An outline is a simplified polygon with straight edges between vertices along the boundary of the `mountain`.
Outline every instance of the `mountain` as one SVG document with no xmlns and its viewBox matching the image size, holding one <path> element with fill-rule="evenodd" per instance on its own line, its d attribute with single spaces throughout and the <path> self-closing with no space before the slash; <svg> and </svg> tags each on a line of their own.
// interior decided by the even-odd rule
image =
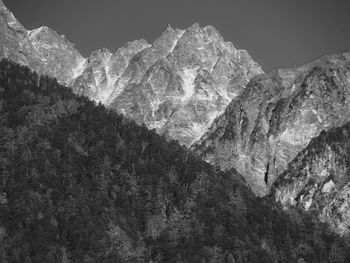
<svg viewBox="0 0 350 263">
<path fill-rule="evenodd" d="M 317 137 L 311 140 L 308 146 L 293 159 L 288 165 L 287 169 L 274 183 L 271 190 L 271 197 L 286 207 L 295 206 L 306 212 L 316 214 L 322 221 L 327 223 L 338 233 L 342 235 L 349 233 L 350 221 L 350 179 L 349 175 L 350 171 L 350 122 L 343 126 L 324 131 Z"/>
<path fill-rule="evenodd" d="M 83 262 L 175 262 L 179 263 L 214 262 L 242 263 L 275 262 L 349 262 L 350 258 L 347 239 L 334 236 L 320 222 L 291 209 L 287 214 L 273 206 L 269 200 L 256 197 L 239 174 L 233 170 L 225 173 L 214 168 L 194 155 L 186 148 L 138 125 L 113 111 L 75 94 L 70 89 L 58 84 L 56 80 L 39 76 L 26 67 L 6 61 L 0 61 L 0 258 L 0 262 Z"/>
<path fill-rule="evenodd" d="M 252 60 L 247 51 L 236 49 L 231 42 L 225 42 L 216 29 L 211 26 L 202 28 L 195 24 L 186 30 L 174 29 L 169 26 L 161 36 L 152 43 L 143 40 L 139 40 L 128 43 L 113 53 L 106 49 L 94 51 L 89 58 L 83 58 L 73 45 L 65 37 L 46 27 L 42 27 L 29 31 L 23 27 L 0 0 L 0 14 L 1 18 L 0 29 L 1 58 L 6 58 L 27 66 L 39 73 L 56 78 L 62 84 L 70 86 L 77 94 L 84 95 L 115 110 L 140 124 L 145 124 L 149 129 L 153 129 L 171 139 L 177 139 L 182 144 L 189 146 L 203 135 L 216 117 L 222 113 L 231 100 L 241 93 L 250 79 L 263 72 L 260 66 Z"/>
<path fill-rule="evenodd" d="M 85 60 L 75 48 L 73 44 L 66 40 L 64 36 L 59 35 L 51 29 L 46 27 L 41 27 L 30 31 L 25 29 L 16 19 L 11 12 L 7 9 L 2 0 L 0 0 L 0 58 L 8 58 L 15 62 L 28 66 L 40 74 L 51 76 L 57 78 L 62 84 L 68 84 L 82 72 L 79 72 L 81 65 Z"/>
<path fill-rule="evenodd" d="M 333 55 L 325 56 L 313 62 L 303 66 L 277 70 L 270 73 L 258 76 L 251 80 L 242 94 L 233 100 L 222 115 L 217 118 L 207 133 L 193 146 L 193 150 L 200 156 L 211 163 L 219 165 L 225 172 L 233 167 L 243 175 L 255 193 L 262 196 L 268 193 L 272 184 L 281 173 L 286 170 L 287 166 L 299 152 L 306 148 L 311 139 L 319 135 L 321 131 L 346 124 L 350 119 L 350 53 L 339 53 Z"/>
</svg>

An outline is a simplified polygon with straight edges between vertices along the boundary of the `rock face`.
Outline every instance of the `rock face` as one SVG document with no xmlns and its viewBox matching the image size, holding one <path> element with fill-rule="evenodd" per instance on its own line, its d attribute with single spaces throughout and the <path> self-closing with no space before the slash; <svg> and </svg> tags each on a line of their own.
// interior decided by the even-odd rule
<svg viewBox="0 0 350 263">
<path fill-rule="evenodd" d="M 145 124 L 148 128 L 153 129 L 169 138 L 176 139 L 181 143 L 188 146 L 201 137 L 217 116 L 222 112 L 232 99 L 242 92 L 249 79 L 263 71 L 250 57 L 245 50 L 236 50 L 231 43 L 225 42 L 216 30 L 211 25 L 200 29 L 199 24 L 195 24 L 186 30 L 173 29 L 169 26 L 159 38 L 149 45 L 145 40 L 136 41 L 129 43 L 113 54 L 106 50 L 96 51 L 88 60 L 88 64 L 82 75 L 73 83 L 73 88 L 76 92 L 86 95 L 105 104 L 141 124 Z"/>
<path fill-rule="evenodd" d="M 292 206 L 296 206 L 305 211 L 314 213 L 324 222 L 329 223 L 332 228 L 341 235 L 349 232 L 350 222 L 350 166 L 349 162 L 350 154 L 350 125 L 349 123 L 341 127 L 332 129 L 311 140 L 310 144 L 288 165 L 288 169 L 276 180 L 272 187 L 271 192 L 272 198 L 281 203 L 285 208 Z"/>
<path fill-rule="evenodd" d="M 209 131 L 192 147 L 200 156 L 211 163 L 219 165 L 223 170 L 228 170 L 233 167 L 246 177 L 246 179 L 255 193 L 259 195 L 266 195 L 275 179 L 287 168 L 287 164 L 302 150 L 307 146 L 311 139 L 319 135 L 322 130 L 340 126 L 349 121 L 350 117 L 350 53 L 341 53 L 320 58 L 314 62 L 301 67 L 280 70 L 253 78 L 240 96 L 233 100 L 222 115 L 216 119 Z"/>
<path fill-rule="evenodd" d="M 57 78 L 59 82 L 68 85 L 76 76 L 80 74 L 79 69 L 85 60 L 75 48 L 73 44 L 66 40 L 64 36 L 59 35 L 54 31 L 46 27 L 41 27 L 30 31 L 25 29 L 15 18 L 11 12 L 6 8 L 2 1 L 0 1 L 0 58 L 6 58 L 18 63 L 28 66 L 39 74 L 46 75 Z"/>
<path fill-rule="evenodd" d="M 47 27 L 42 27 L 29 31 L 22 26 L 0 0 L 0 58 L 7 58 L 11 60 L 28 66 L 40 74 L 44 74 L 56 78 L 60 83 L 70 86 L 76 93 L 84 95 L 113 109 L 157 132 L 188 146 L 203 135 L 216 117 L 222 113 L 231 100 L 241 93 L 250 79 L 263 72 L 260 66 L 254 62 L 245 50 L 238 50 L 229 42 L 225 42 L 216 29 L 211 26 L 201 28 L 197 23 L 185 30 L 174 29 L 169 26 L 161 36 L 151 44 L 144 40 L 133 41 L 120 48 L 114 53 L 104 49 L 93 52 L 89 58 L 83 58 L 70 42 Z"/>
</svg>

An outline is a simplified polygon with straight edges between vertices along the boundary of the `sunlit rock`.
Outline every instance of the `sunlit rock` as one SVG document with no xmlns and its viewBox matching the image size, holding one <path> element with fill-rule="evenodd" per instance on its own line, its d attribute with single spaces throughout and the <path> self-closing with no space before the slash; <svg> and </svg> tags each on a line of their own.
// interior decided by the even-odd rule
<svg viewBox="0 0 350 263">
<path fill-rule="evenodd" d="M 213 124 L 209 130 L 192 148 L 204 159 L 211 163 L 219 165 L 224 171 L 235 167 L 247 180 L 254 192 L 259 195 L 267 194 L 273 182 L 286 169 L 289 162 L 302 150 L 307 146 L 311 139 L 319 135 L 322 130 L 342 125 L 350 120 L 350 68 L 349 53 L 340 53 L 321 58 L 314 62 L 304 66 L 294 68 L 277 70 L 269 74 L 261 75 L 252 79 L 245 90 L 236 98 L 230 104 L 225 111 Z"/>
<path fill-rule="evenodd" d="M 142 40 L 133 41 L 128 43 L 114 52 L 104 49 L 96 50 L 87 58 L 82 57 L 73 44 L 50 28 L 42 27 L 28 31 L 16 20 L 10 11 L 1 3 L 0 8 L 0 49 L 2 57 L 28 66 L 40 74 L 48 75 L 55 78 L 60 82 L 71 87 L 75 93 L 87 96 L 96 102 L 100 102 L 137 122 L 157 131 L 170 139 L 176 139 L 182 144 L 189 146 L 203 135 L 216 117 L 222 113 L 231 100 L 241 93 L 250 79 L 263 72 L 260 66 L 252 60 L 246 51 L 237 49 L 229 42 L 225 42 L 216 29 L 210 25 L 202 28 L 197 23 L 185 30 L 175 29 L 169 25 L 161 36 L 152 43 Z"/>
</svg>

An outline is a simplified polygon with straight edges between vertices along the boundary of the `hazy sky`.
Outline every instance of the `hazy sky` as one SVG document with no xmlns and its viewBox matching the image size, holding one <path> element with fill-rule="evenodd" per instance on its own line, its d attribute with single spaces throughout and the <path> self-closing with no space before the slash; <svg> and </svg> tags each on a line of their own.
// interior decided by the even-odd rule
<svg viewBox="0 0 350 263">
<path fill-rule="evenodd" d="M 188 27 L 195 22 L 199 22 L 201 26 L 212 25 L 218 29 L 226 41 L 231 41 L 237 48 L 246 49 L 254 59 L 262 65 L 265 71 L 280 67 L 285 67 L 297 64 L 302 64 L 327 53 L 333 53 L 339 51 L 350 50 L 350 0 L 4 0 L 6 5 L 26 28 L 30 29 L 43 25 L 49 26 L 73 42 L 84 56 L 88 56 L 91 51 L 104 47 L 114 51 L 128 41 L 144 38 L 151 42 L 161 34 L 168 24 L 183 29 Z"/>
</svg>

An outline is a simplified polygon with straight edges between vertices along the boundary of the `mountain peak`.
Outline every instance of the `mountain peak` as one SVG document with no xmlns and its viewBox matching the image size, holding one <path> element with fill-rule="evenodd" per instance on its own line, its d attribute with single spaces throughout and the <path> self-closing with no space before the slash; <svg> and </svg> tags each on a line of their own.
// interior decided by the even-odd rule
<svg viewBox="0 0 350 263">
<path fill-rule="evenodd" d="M 170 138 L 178 139 L 183 144 L 188 146 L 204 134 L 206 130 L 216 116 L 220 114 L 231 99 L 241 92 L 249 79 L 257 74 L 263 73 L 261 69 L 245 52 L 236 50 L 229 43 L 224 41 L 216 29 L 212 25 L 202 28 L 196 23 L 185 30 L 177 29 L 168 26 L 161 36 L 153 42 L 152 46 L 141 51 L 131 59 L 125 71 L 115 84 L 115 92 L 109 93 L 108 105 L 140 123 L 146 124 L 149 128 L 154 129 Z M 236 83 L 228 89 L 233 77 Z"/>
<path fill-rule="evenodd" d="M 1 45 L 0 50 L 1 58 L 6 58 L 21 64 L 27 65 L 38 73 L 57 78 L 58 81 L 64 84 L 68 85 L 75 76 L 75 69 L 81 64 L 84 59 L 76 49 L 72 43 L 68 41 L 65 37 L 58 34 L 53 30 L 45 26 L 40 27 L 29 31 L 22 26 L 4 4 L 2 1 L 0 7 L 0 41 Z"/>
<path fill-rule="evenodd" d="M 0 50 L 4 57 L 28 66 L 39 73 L 57 78 L 59 82 L 70 86 L 77 93 L 87 96 L 93 100 L 103 103 L 130 118 L 170 138 L 179 140 L 183 144 L 189 146 L 197 139 L 202 136 L 216 116 L 223 112 L 226 105 L 243 90 L 249 79 L 257 74 L 263 73 L 261 67 L 256 63 L 245 53 L 234 49 L 232 45 L 227 44 L 213 26 L 200 27 L 198 22 L 184 30 L 172 28 L 169 24 L 164 32 L 151 44 L 142 39 L 130 42 L 113 53 L 106 49 L 102 49 L 92 52 L 89 58 L 83 58 L 73 44 L 50 28 L 44 26 L 28 31 L 20 25 L 11 13 L 4 7 L 0 11 L 7 22 L 0 27 Z M 9 30 L 9 22 L 14 29 Z"/>
</svg>

